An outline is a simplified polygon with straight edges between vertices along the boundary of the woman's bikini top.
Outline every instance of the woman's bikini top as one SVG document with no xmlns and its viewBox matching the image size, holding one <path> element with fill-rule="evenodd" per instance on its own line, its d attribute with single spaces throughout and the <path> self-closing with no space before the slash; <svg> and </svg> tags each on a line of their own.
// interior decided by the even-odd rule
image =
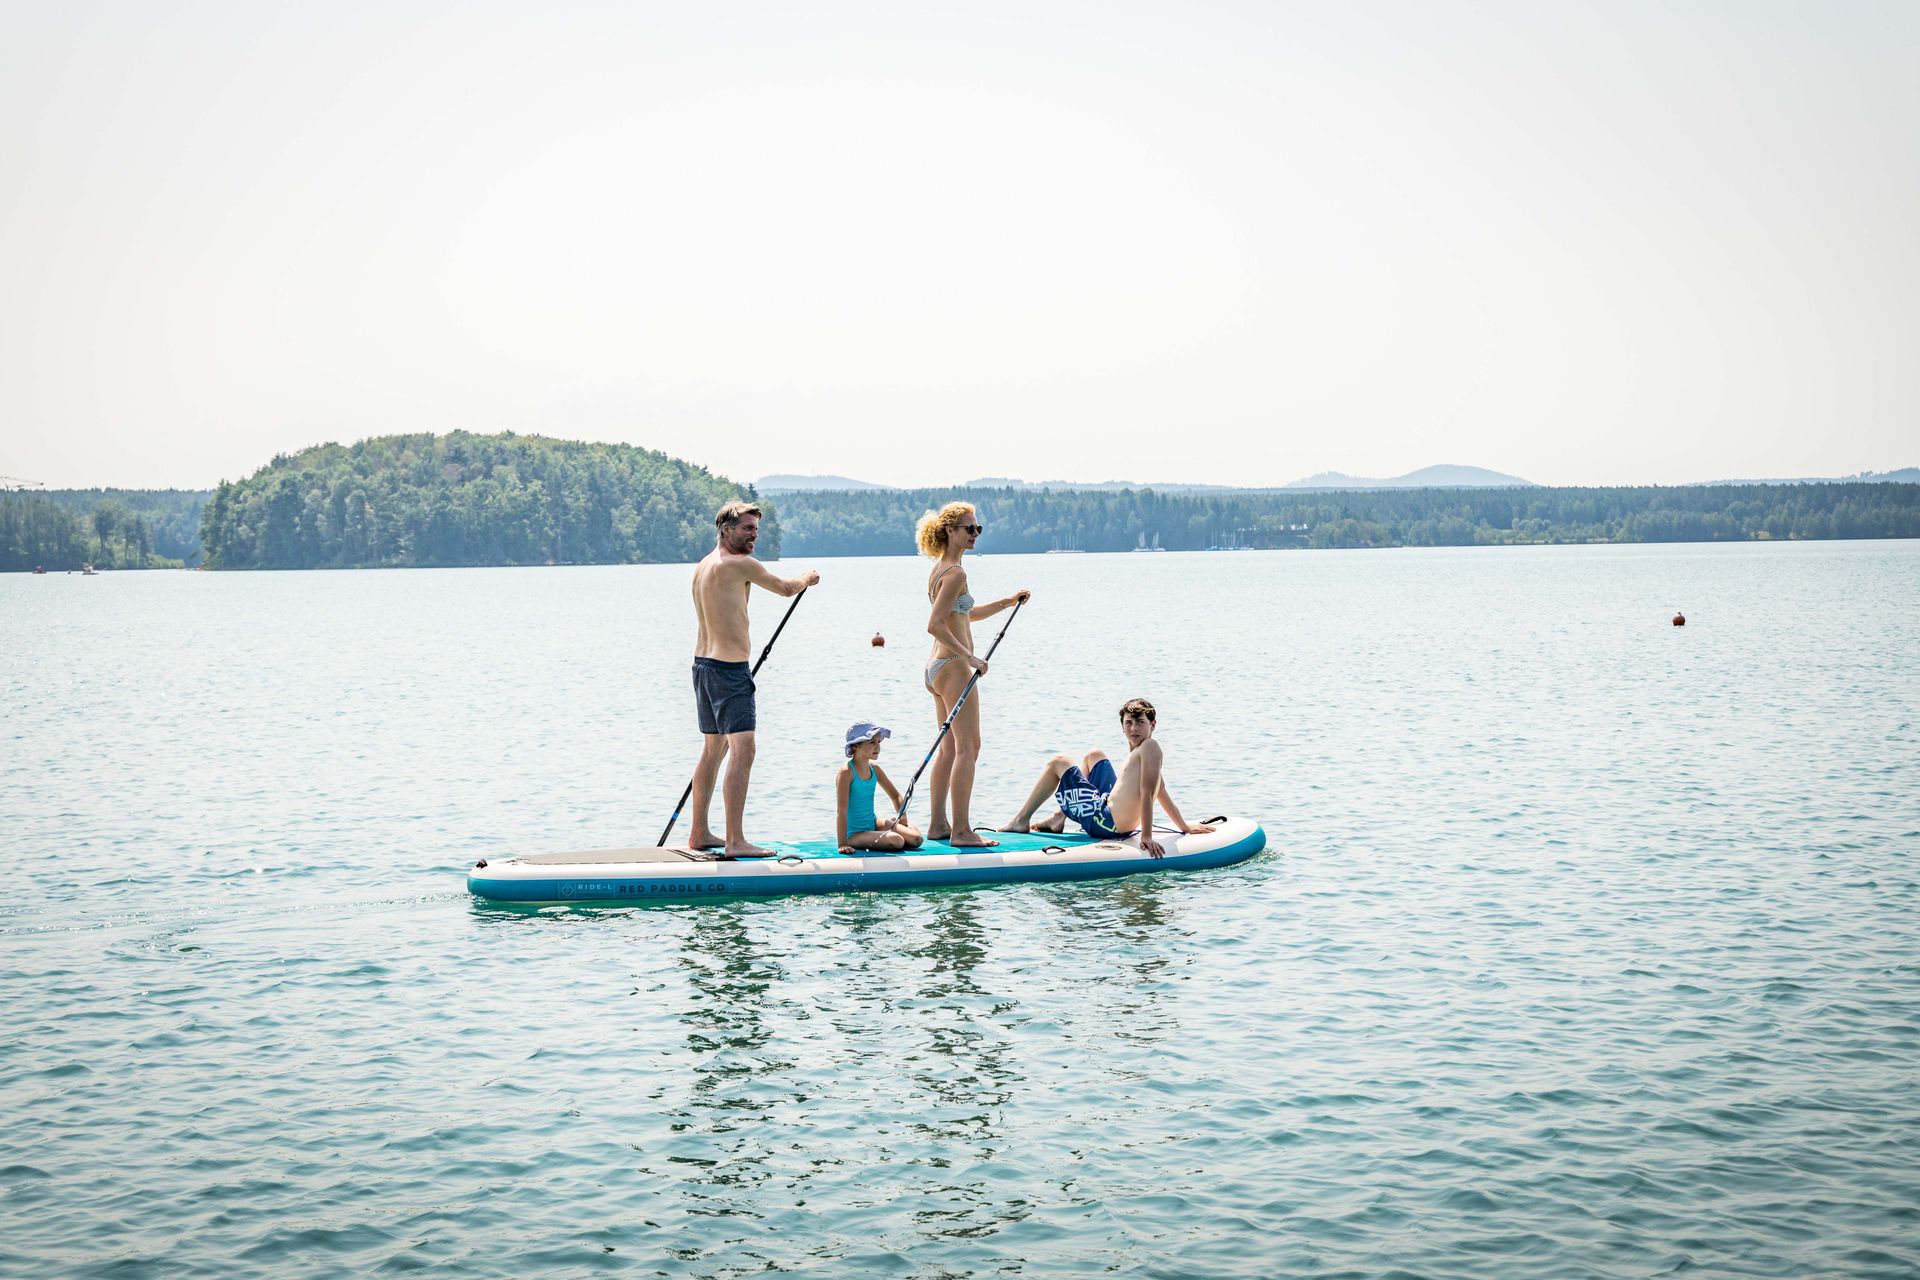
<svg viewBox="0 0 1920 1280">
<path fill-rule="evenodd" d="M 956 599 L 950 613 L 970 613 L 975 604 L 975 599 L 969 592 L 962 592 Z M 935 597 L 940 579 L 947 573 L 959 567 L 956 565 L 945 568 L 935 575 L 928 589 L 929 601 Z"/>
</svg>

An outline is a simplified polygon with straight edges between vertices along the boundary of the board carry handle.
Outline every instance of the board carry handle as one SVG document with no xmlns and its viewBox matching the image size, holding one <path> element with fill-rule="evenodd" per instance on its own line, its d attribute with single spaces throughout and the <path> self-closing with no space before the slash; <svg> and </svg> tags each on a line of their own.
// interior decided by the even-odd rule
<svg viewBox="0 0 1920 1280">
<path fill-rule="evenodd" d="M 931 762 L 940 745 L 950 730 L 952 724 L 970 696 L 981 675 L 976 669 L 940 729 L 933 743 L 903 794 L 896 818 L 904 818 L 918 780 Z M 989 662 L 1026 601 L 1017 600 L 1011 613 L 990 647 L 983 661 Z"/>
<path fill-rule="evenodd" d="M 749 673 L 750 680 L 757 674 L 769 655 L 785 626 L 809 588 L 803 587 L 795 597 Z M 673 827 L 677 824 L 691 791 L 693 783 L 690 779 L 659 838 L 656 842 L 657 846 L 665 847 Z"/>
</svg>

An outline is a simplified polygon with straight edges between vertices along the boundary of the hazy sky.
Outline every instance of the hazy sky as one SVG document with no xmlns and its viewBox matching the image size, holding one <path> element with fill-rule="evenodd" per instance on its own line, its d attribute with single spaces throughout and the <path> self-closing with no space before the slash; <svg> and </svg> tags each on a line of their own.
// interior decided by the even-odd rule
<svg viewBox="0 0 1920 1280">
<path fill-rule="evenodd" d="M 1473 463 L 1560 485 L 1847 473 L 1920 461 L 1920 3 L 1135 3 L 801 4 L 0 3 L 0 472 L 57 485 L 207 486 L 309 444 L 410 430 L 505 429 L 658 447 L 742 480 L 773 472 L 835 472 L 904 485 L 998 475 L 1280 483 L 1325 469 L 1384 476 L 1439 462 Z"/>
</svg>

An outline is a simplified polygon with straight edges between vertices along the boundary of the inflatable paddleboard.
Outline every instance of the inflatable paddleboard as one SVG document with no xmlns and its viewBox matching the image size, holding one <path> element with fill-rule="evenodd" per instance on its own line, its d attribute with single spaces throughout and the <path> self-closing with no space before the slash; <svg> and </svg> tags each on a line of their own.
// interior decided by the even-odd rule
<svg viewBox="0 0 1920 1280">
<path fill-rule="evenodd" d="M 861 892 L 902 888 L 1089 879 L 1224 866 L 1248 859 L 1266 848 L 1266 837 L 1260 825 L 1243 818 L 1213 818 L 1213 831 L 1195 835 L 1155 832 L 1165 852 L 1158 859 L 1140 849 L 1137 837 L 1108 842 L 1077 833 L 989 833 L 1001 843 L 992 849 L 956 849 L 941 841 L 901 854 L 840 854 L 827 840 L 765 842 L 775 857 L 726 861 L 709 852 L 670 846 L 527 855 L 481 860 L 468 873 L 468 889 L 488 900 L 527 903 L 630 902 L 670 898 L 763 896 L 802 893 Z"/>
</svg>

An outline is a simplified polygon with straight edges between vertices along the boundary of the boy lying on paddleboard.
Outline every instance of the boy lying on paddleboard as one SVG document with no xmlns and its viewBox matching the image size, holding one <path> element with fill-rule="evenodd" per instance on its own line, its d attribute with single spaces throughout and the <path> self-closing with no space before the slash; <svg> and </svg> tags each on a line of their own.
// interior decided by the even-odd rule
<svg viewBox="0 0 1920 1280">
<path fill-rule="evenodd" d="M 1163 751 L 1154 738 L 1157 711 L 1145 698 L 1133 698 L 1120 708 L 1121 729 L 1129 744 L 1129 755 L 1119 772 L 1103 751 L 1090 751 L 1079 765 L 1062 753 L 1047 763 L 1024 805 L 1002 829 L 1011 832 L 1029 832 L 1032 815 L 1051 794 L 1061 807 L 1038 826 L 1042 831 L 1061 832 L 1070 818 L 1096 839 L 1121 839 L 1138 830 L 1140 848 L 1155 857 L 1164 856 L 1164 848 L 1153 837 L 1153 811 L 1156 800 L 1175 828 L 1188 835 L 1213 831 L 1211 825 L 1187 824 L 1169 795 L 1162 774 Z"/>
<path fill-rule="evenodd" d="M 903 818 L 878 819 L 874 803 L 876 787 L 884 790 L 898 812 L 901 795 L 876 762 L 882 740 L 890 736 L 890 730 L 869 722 L 858 722 L 849 728 L 846 738 L 847 763 L 836 775 L 837 813 L 835 841 L 841 853 L 861 851 L 895 853 L 918 848 L 923 844 L 922 834 Z"/>
</svg>

